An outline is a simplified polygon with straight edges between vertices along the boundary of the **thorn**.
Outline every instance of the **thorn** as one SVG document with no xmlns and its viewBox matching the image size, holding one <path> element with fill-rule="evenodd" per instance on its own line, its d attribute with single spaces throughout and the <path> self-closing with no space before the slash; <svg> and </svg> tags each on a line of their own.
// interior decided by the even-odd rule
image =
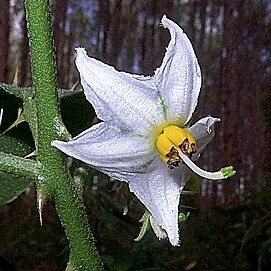
<svg viewBox="0 0 271 271">
<path fill-rule="evenodd" d="M 37 153 L 35 149 L 34 151 L 25 156 L 24 158 L 28 159 L 29 158 L 36 156 Z"/>
<path fill-rule="evenodd" d="M 1 134 L 4 134 L 11 130 L 11 129 L 15 127 L 19 124 L 25 121 L 24 115 L 22 113 L 23 110 L 21 110 L 23 109 L 19 107 L 18 110 L 17 118 L 5 131 Z"/>
<path fill-rule="evenodd" d="M 79 82 L 77 79 L 77 83 L 76 81 L 74 84 L 70 89 L 70 91 L 74 91 Z"/>
<path fill-rule="evenodd" d="M 40 193 L 38 191 L 38 206 L 39 218 L 40 224 L 42 227 L 43 223 L 42 218 L 42 214 L 44 202 Z"/>
<path fill-rule="evenodd" d="M 39 216 L 40 225 L 42 226 L 43 224 L 43 210 L 46 199 L 46 196 L 45 187 L 43 183 L 36 182 L 36 186 L 37 200 L 37 205 Z M 40 179 L 42 178 L 41 176 Z M 39 177 L 38 178 L 39 180 Z"/>
<path fill-rule="evenodd" d="M 3 108 L 1 108 L 0 111 L 0 126 L 1 126 L 3 115 Z"/>
<path fill-rule="evenodd" d="M 13 81 L 12 86 L 16 86 L 17 88 L 18 84 L 18 73 L 19 67 L 17 64 L 16 68 Z"/>
</svg>

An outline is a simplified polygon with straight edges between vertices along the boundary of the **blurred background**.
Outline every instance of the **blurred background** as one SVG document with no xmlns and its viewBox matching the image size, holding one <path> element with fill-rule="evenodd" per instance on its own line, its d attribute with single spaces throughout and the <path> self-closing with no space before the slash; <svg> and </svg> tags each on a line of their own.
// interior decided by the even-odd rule
<svg viewBox="0 0 271 271">
<path fill-rule="evenodd" d="M 76 161 L 72 165 L 73 176 L 85 182 L 84 195 L 91 227 L 97 242 L 97 246 L 107 270 L 216 270 L 271 270 L 271 46 L 271 0 L 171 0 L 148 0 L 144 1 L 126 0 L 51 0 L 54 37 L 57 59 L 58 83 L 60 88 L 71 89 L 78 80 L 78 74 L 74 66 L 75 48 L 79 46 L 86 48 L 89 55 L 114 66 L 119 70 L 147 75 L 152 75 L 156 67 L 160 66 L 170 37 L 168 31 L 159 26 L 164 13 L 182 27 L 192 42 L 202 70 L 203 84 L 193 122 L 207 115 L 222 118 L 216 127 L 216 136 L 201 157 L 198 163 L 207 170 L 217 170 L 223 166 L 233 165 L 238 173 L 228 181 L 214 182 L 193 177 L 185 189 L 196 191 L 195 195 L 182 197 L 182 211 L 191 213 L 188 220 L 181 224 L 182 245 L 178 248 L 172 248 L 167 241 L 157 241 L 151 230 L 139 244 L 133 241 L 141 227 L 138 221 L 144 209 L 129 192 L 124 184 L 109 182 L 107 177 Z M 0 206 L 0 270 L 64 270 L 68 255 L 67 242 L 53 206 L 48 201 L 44 211 L 44 225 L 40 228 L 36 206 L 35 190 L 33 185 L 12 203 Z M 17 69 L 17 84 L 21 87 L 31 87 L 30 60 L 27 31 L 23 1 L 9 0 L 0 0 L 0 82 L 13 83 Z M 64 121 L 73 136 L 90 126 L 95 118 L 94 111 L 82 96 L 78 95 L 73 98 L 63 98 L 60 103 Z M 11 152 L 24 156 L 33 150 L 33 141 L 27 124 L 22 124 L 1 137 L 8 137 L 16 146 Z M 1 132 L 11 125 L 16 118 L 20 102 L 13 97 L 0 93 L 0 107 L 4 109 Z M 130 210 L 126 216 L 121 215 L 127 202 Z M 7 147 L 0 138 L 1 151 Z"/>
</svg>

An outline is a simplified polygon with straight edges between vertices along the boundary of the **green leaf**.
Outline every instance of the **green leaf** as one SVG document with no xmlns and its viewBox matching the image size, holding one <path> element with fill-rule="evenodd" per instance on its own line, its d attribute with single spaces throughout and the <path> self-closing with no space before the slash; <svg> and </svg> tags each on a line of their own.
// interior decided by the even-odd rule
<svg viewBox="0 0 271 271">
<path fill-rule="evenodd" d="M 21 157 L 25 156 L 33 151 L 32 141 L 31 134 L 27 126 L 22 124 L 18 130 L 18 128 L 14 129 L 8 134 L 4 134 L 0 135 L 0 149 L 2 152 L 11 153 Z M 33 179 L 28 178 L 0 171 L 0 205 L 10 202 L 18 197 L 33 181 Z"/>
<path fill-rule="evenodd" d="M 21 88 L 7 84 L 3 83 L 0 83 L 0 91 L 2 91 L 8 94 L 10 94 L 18 98 L 23 99 L 23 95 L 24 91 L 28 91 L 31 89 L 29 88 Z"/>
<path fill-rule="evenodd" d="M 88 128 L 93 125 L 93 121 L 95 117 L 95 112 L 93 108 L 86 98 L 82 91 L 72 91 L 72 93 L 67 91 L 64 95 L 62 92 L 61 99 L 61 109 L 62 117 L 63 121 L 69 132 L 73 136 L 77 135 Z"/>
<path fill-rule="evenodd" d="M 0 148 L 1 152 L 11 153 L 15 155 L 20 156 L 22 157 L 27 155 L 33 151 L 33 147 L 30 142 L 31 142 L 31 139 L 25 138 L 19 138 L 17 134 L 18 133 L 13 133 L 9 135 L 4 134 L 0 135 Z M 25 133 L 26 131 L 22 129 L 20 129 L 20 132 L 24 132 Z"/>
<path fill-rule="evenodd" d="M 111 270 L 126 271 L 131 270 L 131 267 L 132 269 L 134 263 L 132 258 L 129 252 L 129 250 L 125 249 L 123 249 L 119 248 L 116 252 L 114 256 L 114 260 L 111 268 L 113 269 Z"/>
<path fill-rule="evenodd" d="M 8 203 L 16 199 L 19 195 L 25 191 L 27 187 L 29 187 L 33 180 L 31 179 L 6 173 L 2 171 L 0 171 L 0 188 L 1 186 L 0 193 L 0 205 Z"/>
<path fill-rule="evenodd" d="M 64 123 L 68 130 L 73 136 L 77 135 L 88 128 L 93 125 L 93 121 L 95 117 L 95 112 L 93 108 L 84 95 L 83 91 L 79 90 L 74 90 L 58 89 L 58 95 L 60 99 L 61 103 L 61 107 L 62 117 Z M 4 114 L 8 111 L 12 111 L 14 116 L 14 111 L 18 107 L 18 103 L 21 103 L 23 100 L 23 110 L 22 117 L 28 122 L 33 135 L 34 140 L 37 141 L 37 128 L 36 105 L 35 100 L 33 94 L 33 89 L 29 88 L 21 88 L 15 87 L 11 85 L 0 83 L 0 95 L 4 97 L 3 99 L 0 97 L 2 101 L 7 100 L 7 104 L 4 105 Z M 13 118 L 10 123 L 10 119 L 4 121 L 7 122 L 6 129 L 13 124 L 16 119 Z M 4 92 L 1 94 L 1 89 Z M 0 103 L 0 108 L 3 107 Z M 15 96 L 13 97 L 7 94 Z"/>
<path fill-rule="evenodd" d="M 2 118 L 0 128 L 0 133 L 7 129 L 17 118 L 18 116 L 18 109 L 21 108 L 22 108 L 22 100 L 18 98 L 2 92 L 0 88 L 0 108 L 2 111 Z"/>
</svg>

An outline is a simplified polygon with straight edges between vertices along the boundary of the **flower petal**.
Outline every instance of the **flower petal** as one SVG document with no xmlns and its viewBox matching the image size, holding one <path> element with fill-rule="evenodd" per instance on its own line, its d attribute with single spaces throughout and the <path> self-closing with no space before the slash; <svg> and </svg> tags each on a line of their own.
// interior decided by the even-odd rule
<svg viewBox="0 0 271 271">
<path fill-rule="evenodd" d="M 196 153 L 192 156 L 193 160 L 197 160 L 199 158 L 200 154 L 210 142 L 214 136 L 215 135 L 214 126 L 215 122 L 219 122 L 221 120 L 218 118 L 214 118 L 210 116 L 201 119 L 196 123 L 189 128 L 187 129 L 194 137 L 197 143 L 197 153 Z"/>
<path fill-rule="evenodd" d="M 167 119 L 172 122 L 176 122 L 182 127 L 191 117 L 196 107 L 201 85 L 201 73 L 195 53 L 191 44 L 187 36 L 180 27 L 164 15 L 161 22 L 164 27 L 169 29 L 171 37 L 165 56 L 162 63 L 161 67 L 156 70 L 154 78 L 156 82 L 156 85 L 161 94 L 162 98 L 165 102 L 166 108 Z"/>
<path fill-rule="evenodd" d="M 117 72 L 114 68 L 99 61 L 93 58 L 89 58 L 83 48 L 78 48 L 77 51 L 76 65 L 80 74 L 82 87 L 83 86 L 86 97 L 94 107 L 98 118 L 105 121 L 110 121 L 112 125 L 126 130 L 135 131 L 138 133 L 144 134 L 152 128 L 154 123 L 158 123 L 164 120 L 163 112 L 159 103 L 157 91 L 151 87 L 152 83 L 148 87 L 148 81 L 143 82 L 135 76 L 122 72 Z"/>
<path fill-rule="evenodd" d="M 122 131 L 103 122 L 93 126 L 76 137 L 72 140 L 67 142 L 57 141 L 53 141 L 52 145 L 68 155 L 87 163 L 93 167 L 117 179 L 123 180 L 123 176 L 127 175 L 132 176 L 139 172 L 144 172 L 146 168 L 154 158 L 155 154 L 147 139 L 143 137 L 133 136 L 131 134 Z"/>
<path fill-rule="evenodd" d="M 189 177 L 190 170 L 184 165 L 171 171 L 158 157 L 150 166 L 148 173 L 140 173 L 132 178 L 128 178 L 129 185 L 131 192 L 133 192 L 146 207 L 153 217 L 158 226 L 165 230 L 172 245 L 177 246 L 179 243 L 178 216 L 178 210 L 180 195 L 181 191 Z"/>
</svg>

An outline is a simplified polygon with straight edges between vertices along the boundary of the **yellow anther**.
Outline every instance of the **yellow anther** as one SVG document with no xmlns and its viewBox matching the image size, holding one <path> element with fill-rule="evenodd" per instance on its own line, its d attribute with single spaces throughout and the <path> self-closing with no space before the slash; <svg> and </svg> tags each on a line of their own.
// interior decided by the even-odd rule
<svg viewBox="0 0 271 271">
<path fill-rule="evenodd" d="M 190 157 L 192 154 L 196 152 L 196 142 L 193 136 L 187 131 L 178 127 L 173 125 L 168 125 L 170 126 L 165 127 L 163 131 L 157 138 L 156 144 L 158 152 L 160 153 L 160 157 L 162 161 L 169 165 L 170 169 L 180 165 L 181 161 L 182 161 L 179 155 L 179 151 L 186 155 Z"/>
<path fill-rule="evenodd" d="M 178 146 L 179 148 L 185 155 L 190 156 L 194 153 L 196 152 L 196 142 L 192 134 L 185 130 L 173 125 L 169 125 L 171 126 L 167 126 L 164 130 L 164 133 L 174 145 Z"/>
<path fill-rule="evenodd" d="M 167 154 L 171 152 L 170 151 L 172 148 L 173 147 L 177 148 L 178 144 L 177 146 L 174 146 L 172 142 L 169 139 L 164 133 L 163 133 L 159 135 L 157 139 L 156 144 L 158 151 L 162 156 L 166 157 Z"/>
</svg>

